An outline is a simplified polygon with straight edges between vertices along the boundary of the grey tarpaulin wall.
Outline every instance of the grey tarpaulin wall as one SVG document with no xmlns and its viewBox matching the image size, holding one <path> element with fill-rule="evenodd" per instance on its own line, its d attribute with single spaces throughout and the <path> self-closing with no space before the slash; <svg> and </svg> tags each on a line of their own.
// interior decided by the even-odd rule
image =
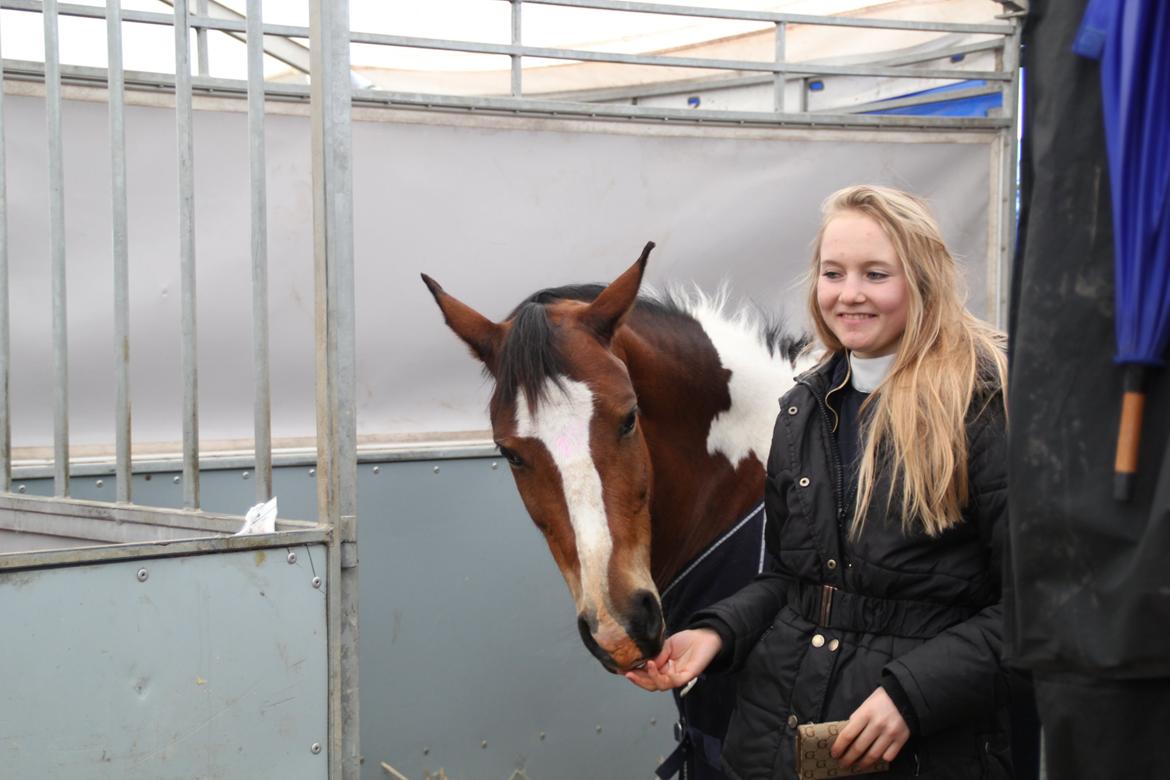
<svg viewBox="0 0 1170 780">
<path fill-rule="evenodd" d="M 1114 366 L 1114 293 L 1112 220 L 1097 63 L 1075 56 L 1070 48 L 1085 3 L 1034 2 L 1026 30 L 1024 61 L 1027 75 L 1022 180 L 1021 246 L 1015 269 L 1012 312 L 1011 435 L 1011 571 L 1007 601 L 1011 655 L 1015 663 L 1035 671 L 1050 777 L 1163 777 L 1170 769 L 1170 749 L 1163 733 L 1170 714 L 1170 416 L 1170 377 L 1165 370 L 1151 372 L 1136 494 L 1129 504 L 1112 499 L 1113 462 L 1122 378 Z"/>
</svg>

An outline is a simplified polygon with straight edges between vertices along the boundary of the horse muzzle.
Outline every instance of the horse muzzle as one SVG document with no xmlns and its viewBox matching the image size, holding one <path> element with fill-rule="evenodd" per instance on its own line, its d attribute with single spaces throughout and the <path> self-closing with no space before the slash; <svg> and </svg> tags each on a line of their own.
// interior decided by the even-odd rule
<svg viewBox="0 0 1170 780">
<path fill-rule="evenodd" d="M 619 674 L 641 666 L 658 655 L 662 648 L 665 626 L 660 603 L 656 594 L 648 590 L 638 590 L 630 598 L 625 612 L 616 620 L 612 618 L 599 621 L 593 613 L 584 612 L 578 616 L 578 628 L 585 646 L 608 671 Z"/>
</svg>

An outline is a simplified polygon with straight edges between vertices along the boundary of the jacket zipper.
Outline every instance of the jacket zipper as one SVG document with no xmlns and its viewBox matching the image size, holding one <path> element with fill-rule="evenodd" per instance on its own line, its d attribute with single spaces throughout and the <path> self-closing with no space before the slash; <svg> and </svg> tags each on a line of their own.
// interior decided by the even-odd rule
<svg viewBox="0 0 1170 780">
<path fill-rule="evenodd" d="M 830 459 L 830 464 L 834 477 L 834 495 L 836 510 L 837 522 L 839 533 L 843 530 L 843 524 L 845 513 L 845 509 L 843 501 L 844 489 L 843 469 L 841 463 L 839 449 L 837 445 L 833 427 L 830 422 L 827 402 L 819 396 L 813 387 L 806 381 L 799 382 L 808 389 L 816 401 L 828 436 Z"/>
</svg>

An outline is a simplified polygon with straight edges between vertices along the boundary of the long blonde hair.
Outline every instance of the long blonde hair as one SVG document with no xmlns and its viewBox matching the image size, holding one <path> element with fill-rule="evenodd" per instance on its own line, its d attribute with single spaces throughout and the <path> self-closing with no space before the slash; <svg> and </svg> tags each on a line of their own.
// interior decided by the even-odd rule
<svg viewBox="0 0 1170 780">
<path fill-rule="evenodd" d="M 808 304 L 815 331 L 826 348 L 825 361 L 845 349 L 823 319 L 817 301 L 816 285 L 825 226 L 843 211 L 863 214 L 875 220 L 894 246 L 906 278 L 908 297 L 907 321 L 893 365 L 884 380 L 866 401 L 867 419 L 859 468 L 857 498 L 850 534 L 860 535 L 873 495 L 877 474 L 887 469 L 891 479 L 887 510 L 895 492 L 899 492 L 902 530 L 908 534 L 918 525 L 932 538 L 958 523 L 969 498 L 967 418 L 974 397 L 990 402 L 998 389 L 1006 390 L 1006 335 L 966 311 L 964 290 L 954 259 L 944 244 L 939 227 L 923 201 L 906 193 L 886 187 L 857 185 L 834 192 L 822 205 L 822 222 L 814 246 Z"/>
</svg>

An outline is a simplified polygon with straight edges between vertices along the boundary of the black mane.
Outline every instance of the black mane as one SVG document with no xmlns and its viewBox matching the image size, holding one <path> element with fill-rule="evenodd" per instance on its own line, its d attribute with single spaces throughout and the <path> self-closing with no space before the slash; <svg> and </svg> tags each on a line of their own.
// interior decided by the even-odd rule
<svg viewBox="0 0 1170 780">
<path fill-rule="evenodd" d="M 522 392 L 532 406 L 543 400 L 548 379 L 560 387 L 562 378 L 567 372 L 567 361 L 562 350 L 560 335 L 547 316 L 547 304 L 563 300 L 588 302 L 596 299 L 606 287 L 599 284 L 582 284 L 543 289 L 532 294 L 517 306 L 507 317 L 512 321 L 511 328 L 499 355 L 495 373 L 497 388 L 492 404 L 512 405 Z M 792 364 L 809 341 L 807 335 L 794 336 L 786 331 L 783 319 L 760 314 L 758 330 L 760 340 L 771 356 L 780 355 Z M 639 296 L 635 305 L 638 311 L 665 318 L 680 317 L 693 321 L 685 294 L 673 291 L 660 297 Z"/>
</svg>

